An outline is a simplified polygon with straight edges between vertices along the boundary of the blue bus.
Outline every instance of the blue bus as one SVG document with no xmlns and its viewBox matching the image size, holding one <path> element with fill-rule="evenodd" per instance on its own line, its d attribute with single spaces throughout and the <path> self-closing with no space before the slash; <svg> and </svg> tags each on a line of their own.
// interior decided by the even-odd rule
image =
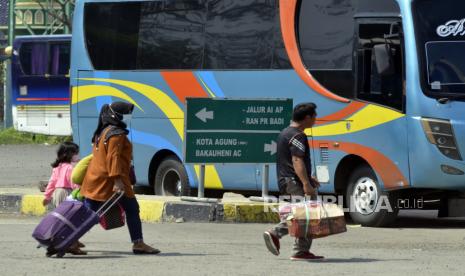
<svg viewBox="0 0 465 276">
<path fill-rule="evenodd" d="M 91 151 L 90 139 L 97 122 L 97 115 L 102 105 L 117 100 L 131 101 L 136 107 L 130 127 L 138 185 L 152 186 L 158 195 L 187 195 L 198 186 L 199 166 L 183 164 L 184 115 L 186 97 L 237 98 L 292 98 L 294 103 L 313 102 L 319 106 L 317 124 L 307 132 L 312 152 L 313 170 L 321 185 L 320 192 L 342 195 L 348 205 L 355 207 L 349 213 L 355 222 L 371 226 L 386 225 L 394 220 L 402 202 L 439 199 L 446 203 L 458 199 L 465 190 L 465 93 L 465 64 L 461 55 L 465 50 L 465 2 L 450 0 L 346 0 L 342 1 L 310 0 L 259 0 L 237 1 L 198 0 L 108 1 L 96 0 L 77 0 L 74 18 L 71 70 L 73 136 L 85 154 Z M 259 191 L 263 165 L 239 165 L 217 164 L 206 168 L 206 189 Z M 275 170 L 271 168 L 270 191 L 278 191 Z M 389 204 L 393 212 L 376 208 L 381 204 Z"/>
<path fill-rule="evenodd" d="M 71 46 L 71 35 L 49 35 L 45 36 L 19 36 L 15 38 L 13 46 L 11 82 L 13 123 L 15 129 L 27 132 L 51 135 L 71 135 L 69 88 L 69 74 Z"/>
</svg>

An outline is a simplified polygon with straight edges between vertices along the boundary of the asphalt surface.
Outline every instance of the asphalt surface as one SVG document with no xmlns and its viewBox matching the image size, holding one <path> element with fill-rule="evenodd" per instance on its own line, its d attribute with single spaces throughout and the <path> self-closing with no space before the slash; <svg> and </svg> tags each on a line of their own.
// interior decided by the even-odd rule
<svg viewBox="0 0 465 276">
<path fill-rule="evenodd" d="M 123 228 L 106 232 L 96 225 L 81 241 L 87 244 L 88 256 L 77 256 L 65 255 L 64 259 L 46 258 L 43 249 L 36 249 L 36 242 L 31 238 L 31 234 L 39 219 L 27 217 L 0 216 L 0 259 L 1 275 L 127 275 L 207 275 L 410 275 L 464 275 L 465 271 L 463 260 L 465 256 L 465 220 L 444 220 L 434 219 L 434 211 L 402 215 L 393 228 L 366 228 L 351 226 L 346 233 L 314 241 L 313 252 L 326 256 L 326 261 L 310 262 L 293 262 L 288 259 L 291 253 L 292 240 L 288 237 L 282 238 L 282 254 L 276 258 L 267 251 L 262 240 L 262 232 L 271 225 L 245 224 L 143 224 L 145 241 L 162 250 L 162 254 L 155 256 L 134 256 L 130 251 L 127 229 Z"/>
<path fill-rule="evenodd" d="M 38 182 L 42 180 L 48 180 L 52 169 L 50 165 L 55 159 L 58 146 L 36 145 L 0 145 L 0 187 L 28 187 L 37 186 Z"/>
<path fill-rule="evenodd" d="M 465 275 L 465 268 L 462 264 L 465 254 L 465 219 L 435 219 L 436 212 L 428 211 L 407 211 L 401 213 L 400 217 L 391 228 L 365 228 L 350 226 L 347 233 L 315 241 L 312 250 L 327 257 L 325 261 L 313 262 L 292 262 L 287 258 L 291 255 L 292 239 L 287 237 L 282 240 L 282 254 L 277 258 L 268 252 L 263 243 L 262 232 L 271 225 L 246 224 L 144 224 L 145 241 L 163 250 L 159 256 L 134 256 L 130 251 L 129 236 L 125 228 L 114 230 L 107 232 L 96 227 L 81 240 L 87 244 L 88 256 L 66 256 L 62 259 L 46 258 L 43 249 L 36 249 L 36 242 L 30 237 L 40 218 L 5 215 L 0 215 L 0 275 L 127 275 L 131 273 L 138 275 L 286 275 L 290 274 L 309 275 Z M 0 145 L 0 187 L 36 187 L 39 180 L 48 180 L 51 170 L 50 164 L 54 159 L 57 146 L 35 145 Z"/>
</svg>

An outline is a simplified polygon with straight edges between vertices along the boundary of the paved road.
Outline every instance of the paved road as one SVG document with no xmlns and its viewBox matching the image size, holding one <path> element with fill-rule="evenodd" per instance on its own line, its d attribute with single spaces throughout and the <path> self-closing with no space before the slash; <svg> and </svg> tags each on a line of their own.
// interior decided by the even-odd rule
<svg viewBox="0 0 465 276">
<path fill-rule="evenodd" d="M 56 157 L 56 152 L 57 146 L 35 145 L 0 145 L 0 187 L 24 187 L 37 186 L 37 183 L 41 180 L 46 180 L 50 177 L 51 169 L 50 163 L 52 163 Z"/>
<path fill-rule="evenodd" d="M 282 239 L 282 255 L 277 258 L 266 251 L 261 238 L 261 233 L 269 225 L 241 224 L 143 224 L 146 241 L 159 247 L 164 253 L 158 256 L 134 256 L 129 253 L 128 235 L 126 228 L 106 232 L 97 227 L 81 240 L 87 244 L 88 256 L 66 256 L 62 259 L 49 259 L 44 257 L 44 250 L 35 248 L 36 244 L 30 236 L 33 228 L 38 222 L 38 218 L 0 216 L 0 259 L 1 275 L 126 275 L 206 275 L 410 275 L 464 275 L 465 271 L 463 260 L 465 256 L 465 220 L 454 221 L 431 219 L 429 213 L 421 218 L 402 217 L 395 228 L 376 229 L 355 227 L 349 228 L 347 233 L 315 241 L 313 250 L 328 257 L 326 261 L 307 263 L 289 261 L 287 258 L 291 252 L 291 238 Z"/>
</svg>

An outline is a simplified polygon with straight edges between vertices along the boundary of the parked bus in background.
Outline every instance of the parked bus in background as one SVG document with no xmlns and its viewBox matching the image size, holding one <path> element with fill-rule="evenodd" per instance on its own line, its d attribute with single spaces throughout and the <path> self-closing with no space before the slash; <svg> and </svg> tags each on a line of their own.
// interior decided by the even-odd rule
<svg viewBox="0 0 465 276">
<path fill-rule="evenodd" d="M 13 48 L 11 80 L 13 124 L 15 129 L 27 132 L 51 135 L 71 135 L 70 111 L 69 102 L 69 76 L 71 35 L 48 35 L 46 36 L 19 36 L 15 38 Z"/>
<path fill-rule="evenodd" d="M 188 194 L 197 187 L 199 166 L 183 164 L 184 114 L 186 97 L 269 98 L 293 98 L 294 103 L 313 102 L 318 105 L 318 121 L 307 133 L 312 150 L 314 172 L 321 184 L 320 193 L 334 193 L 344 196 L 347 204 L 354 207 L 350 214 L 356 223 L 373 226 L 386 225 L 396 217 L 400 202 L 434 199 L 452 200 L 465 190 L 465 116 L 465 64 L 461 55 L 465 50 L 464 32 L 465 2 L 450 0 L 437 1 L 429 0 L 259 0 L 237 1 L 198 0 L 119 1 L 77 0 L 74 18 L 71 71 L 73 135 L 85 155 L 91 151 L 91 132 L 95 129 L 99 107 L 116 100 L 126 100 L 136 106 L 129 134 L 134 145 L 134 161 L 139 185 L 152 186 L 157 194 L 168 195 Z M 206 189 L 259 191 L 262 165 L 235 165 L 217 164 L 206 169 Z M 270 184 L 272 192 L 278 190 L 275 172 L 272 165 Z M 377 210 L 377 206 L 388 203 L 395 211 Z"/>
</svg>

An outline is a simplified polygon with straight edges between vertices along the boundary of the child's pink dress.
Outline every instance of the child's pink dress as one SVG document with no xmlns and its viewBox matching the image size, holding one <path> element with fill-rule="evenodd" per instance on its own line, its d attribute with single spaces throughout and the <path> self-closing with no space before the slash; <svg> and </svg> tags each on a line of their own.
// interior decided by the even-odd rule
<svg viewBox="0 0 465 276">
<path fill-rule="evenodd" d="M 71 177 L 73 166 L 71 163 L 61 163 L 55 168 L 53 168 L 52 174 L 48 183 L 45 193 L 45 198 L 48 200 L 52 199 L 52 204 L 56 207 L 70 194 L 72 190 L 79 187 L 78 185 L 71 182 Z"/>
</svg>

